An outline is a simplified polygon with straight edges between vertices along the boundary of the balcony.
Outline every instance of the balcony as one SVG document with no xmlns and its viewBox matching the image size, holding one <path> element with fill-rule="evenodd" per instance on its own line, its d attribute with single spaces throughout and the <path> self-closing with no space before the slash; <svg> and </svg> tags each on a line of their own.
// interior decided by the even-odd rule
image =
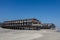
<svg viewBox="0 0 60 40">
<path fill-rule="evenodd" d="M 42 26 L 42 24 L 32 24 L 32 26 Z"/>
</svg>

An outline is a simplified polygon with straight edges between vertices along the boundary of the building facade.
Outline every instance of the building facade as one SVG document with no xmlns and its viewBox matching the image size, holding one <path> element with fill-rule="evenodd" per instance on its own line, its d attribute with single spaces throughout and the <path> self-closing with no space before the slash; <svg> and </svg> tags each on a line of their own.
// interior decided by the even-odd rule
<svg viewBox="0 0 60 40">
<path fill-rule="evenodd" d="M 55 25 L 53 24 L 42 24 L 41 21 L 38 20 L 34 18 L 30 18 L 32 19 L 27 19 L 17 20 L 5 21 L 3 22 L 1 26 L 3 27 L 1 28 L 3 28 L 15 29 L 28 30 L 36 30 L 45 29 L 49 29 L 54 28 L 55 30 Z"/>
<path fill-rule="evenodd" d="M 45 23 L 41 25 L 44 25 L 40 28 L 43 29 L 55 29 L 56 25 L 55 27 L 55 24 L 51 23 Z"/>
<path fill-rule="evenodd" d="M 4 21 L 2 27 L 5 28 L 18 29 L 24 29 L 28 30 L 29 28 L 29 30 L 38 29 L 36 30 L 40 29 L 41 24 L 40 26 L 41 22 L 40 21 L 34 18 L 30 18 L 32 19 L 28 19 L 16 20 L 8 21 Z"/>
</svg>

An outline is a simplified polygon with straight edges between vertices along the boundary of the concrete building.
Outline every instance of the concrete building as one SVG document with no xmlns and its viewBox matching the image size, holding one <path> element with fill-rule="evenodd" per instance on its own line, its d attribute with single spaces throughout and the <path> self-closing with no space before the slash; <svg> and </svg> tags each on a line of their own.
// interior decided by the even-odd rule
<svg viewBox="0 0 60 40">
<path fill-rule="evenodd" d="M 3 22 L 1 26 L 3 27 L 1 28 L 6 28 L 13 29 L 17 29 L 30 30 L 35 30 L 44 29 L 48 29 L 55 28 L 55 25 L 53 24 L 42 24 L 41 21 L 38 20 L 34 18 L 30 18 L 32 19 L 27 19 L 17 20 L 5 21 Z"/>
<path fill-rule="evenodd" d="M 56 24 L 50 23 L 43 23 L 41 29 L 55 29 L 56 26 L 54 25 Z"/>
<path fill-rule="evenodd" d="M 41 22 L 40 21 L 34 18 L 30 18 L 32 19 L 28 19 L 16 20 L 8 21 L 4 21 L 2 27 L 5 28 L 18 29 L 24 29 L 29 30 L 27 29 L 31 30 L 35 29 L 33 30 L 38 29 L 36 30 L 40 29 L 41 24 L 40 26 Z"/>
</svg>

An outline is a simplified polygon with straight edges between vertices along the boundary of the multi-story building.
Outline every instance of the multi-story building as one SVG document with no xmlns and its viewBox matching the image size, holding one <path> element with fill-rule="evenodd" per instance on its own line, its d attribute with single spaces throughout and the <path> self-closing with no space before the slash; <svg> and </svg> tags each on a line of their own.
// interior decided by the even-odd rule
<svg viewBox="0 0 60 40">
<path fill-rule="evenodd" d="M 28 19 L 16 20 L 8 21 L 4 21 L 2 27 L 5 28 L 18 29 L 40 29 L 41 23 L 40 21 L 34 18 L 30 18 L 32 19 Z"/>
<path fill-rule="evenodd" d="M 18 29 L 22 29 L 29 30 L 27 29 L 31 30 L 35 30 L 44 29 L 51 29 L 51 28 L 55 29 L 55 25 L 51 23 L 48 23 L 42 24 L 41 21 L 38 20 L 34 18 L 30 18 L 32 19 L 27 19 L 17 20 L 5 21 L 0 25 L 1 27 L 5 28 Z"/>
</svg>

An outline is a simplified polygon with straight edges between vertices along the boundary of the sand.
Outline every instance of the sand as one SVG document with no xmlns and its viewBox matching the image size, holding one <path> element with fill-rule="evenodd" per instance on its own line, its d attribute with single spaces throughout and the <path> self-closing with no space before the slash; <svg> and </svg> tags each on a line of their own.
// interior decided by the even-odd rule
<svg viewBox="0 0 60 40">
<path fill-rule="evenodd" d="M 6 29 L 0 28 L 0 40 L 60 40 L 60 33 L 58 32 L 57 32 L 50 30 L 18 30 Z"/>
</svg>

